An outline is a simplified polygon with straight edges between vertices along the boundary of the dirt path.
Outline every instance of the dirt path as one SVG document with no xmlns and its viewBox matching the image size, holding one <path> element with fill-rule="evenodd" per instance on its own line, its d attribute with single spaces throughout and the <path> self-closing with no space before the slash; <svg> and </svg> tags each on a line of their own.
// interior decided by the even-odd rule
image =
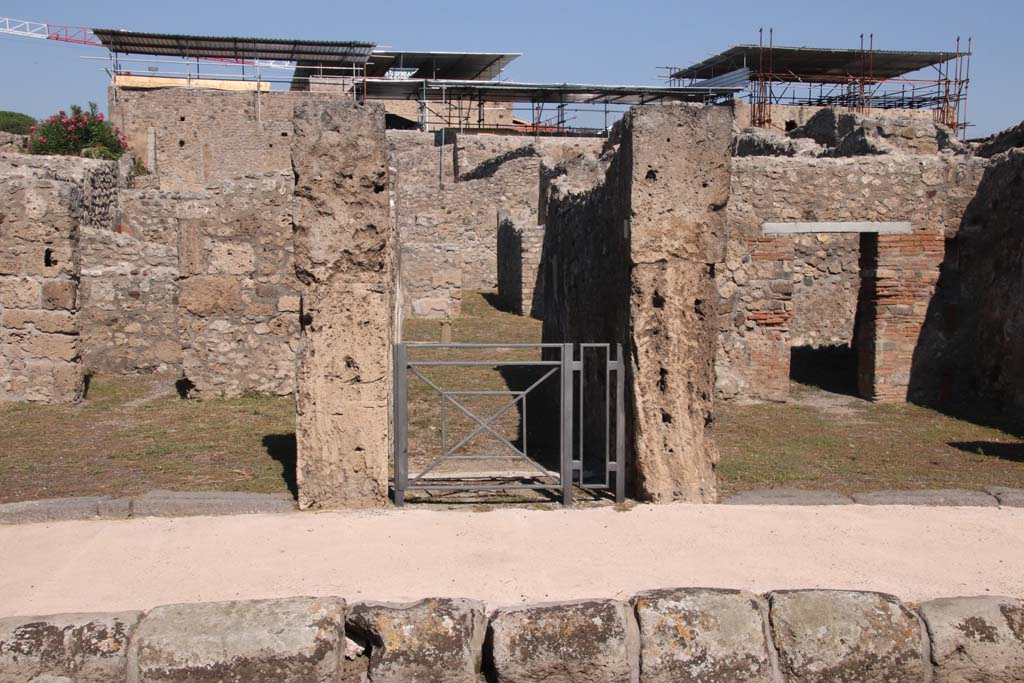
<svg viewBox="0 0 1024 683">
<path fill-rule="evenodd" d="M 491 605 L 597 597 L 625 597 L 641 589 L 675 586 L 708 586 L 765 590 L 812 587 L 881 590 L 909 600 L 969 594 L 1024 595 L 1024 509 L 843 506 L 836 507 L 692 506 L 641 506 L 622 513 L 609 508 L 566 511 L 500 509 L 488 512 L 416 510 L 78 522 L 0 526 L 0 616 L 151 607 L 166 603 L 300 595 L 338 595 L 350 599 L 408 600 L 428 596 L 462 596 L 482 599 Z"/>
</svg>

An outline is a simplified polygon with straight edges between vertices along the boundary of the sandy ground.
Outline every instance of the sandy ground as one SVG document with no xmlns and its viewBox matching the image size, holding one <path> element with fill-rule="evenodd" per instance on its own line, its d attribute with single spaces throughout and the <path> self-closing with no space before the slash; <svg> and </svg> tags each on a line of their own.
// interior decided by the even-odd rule
<svg viewBox="0 0 1024 683">
<path fill-rule="evenodd" d="M 760 592 L 786 588 L 842 588 L 886 591 L 911 601 L 943 596 L 990 594 L 1024 596 L 1024 509 L 854 506 L 823 507 L 643 505 L 622 513 L 613 509 L 453 511 L 403 510 L 72 522 L 0 526 L 0 616 L 151 607 L 168 603 L 304 595 L 339 595 L 351 601 L 363 599 L 401 601 L 430 596 L 461 596 L 482 599 L 491 606 L 593 597 L 626 597 L 642 589 L 678 586 L 744 588 Z"/>
</svg>

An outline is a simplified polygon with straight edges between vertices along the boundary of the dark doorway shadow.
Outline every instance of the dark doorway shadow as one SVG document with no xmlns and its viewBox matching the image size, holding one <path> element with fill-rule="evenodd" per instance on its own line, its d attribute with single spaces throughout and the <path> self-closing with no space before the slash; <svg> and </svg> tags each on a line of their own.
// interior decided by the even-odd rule
<svg viewBox="0 0 1024 683">
<path fill-rule="evenodd" d="M 948 445 L 968 453 L 990 457 L 1001 460 L 1024 463 L 1024 443 L 1014 443 L 987 441 L 969 441 L 965 442 L 949 442 Z"/>
<path fill-rule="evenodd" d="M 280 463 L 282 467 L 281 475 L 285 482 L 287 487 L 293 498 L 298 499 L 297 476 L 297 445 L 295 433 L 288 434 L 271 434 L 263 436 L 262 443 L 268 455 L 274 460 Z"/>
<path fill-rule="evenodd" d="M 801 384 L 817 387 L 829 392 L 844 395 L 857 396 L 857 354 L 852 347 L 843 345 L 816 348 L 810 347 L 792 347 L 791 352 L 790 379 Z"/>
</svg>

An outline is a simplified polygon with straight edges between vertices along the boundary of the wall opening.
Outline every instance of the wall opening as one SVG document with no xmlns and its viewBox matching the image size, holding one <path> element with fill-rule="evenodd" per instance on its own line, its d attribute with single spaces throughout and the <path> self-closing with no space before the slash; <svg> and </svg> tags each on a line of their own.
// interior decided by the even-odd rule
<svg viewBox="0 0 1024 683">
<path fill-rule="evenodd" d="M 857 396 L 857 353 L 851 345 L 834 345 L 821 347 L 800 346 L 792 347 L 790 353 L 790 380 L 796 383 L 817 388 L 832 393 L 853 396 Z"/>
</svg>

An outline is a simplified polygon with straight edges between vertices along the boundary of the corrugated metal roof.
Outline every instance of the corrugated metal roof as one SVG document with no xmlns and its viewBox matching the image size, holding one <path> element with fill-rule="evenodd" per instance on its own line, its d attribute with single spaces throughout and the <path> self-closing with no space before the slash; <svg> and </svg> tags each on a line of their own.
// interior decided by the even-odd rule
<svg viewBox="0 0 1024 683">
<path fill-rule="evenodd" d="M 198 36 L 194 35 L 135 32 L 108 29 L 91 29 L 103 45 L 114 53 L 170 56 L 190 58 L 287 61 L 304 61 L 330 63 L 362 64 L 367 62 L 374 48 L 375 43 L 358 41 L 321 41 L 244 37 Z"/>
<path fill-rule="evenodd" d="M 470 80 L 492 80 L 497 78 L 503 69 L 523 53 L 435 52 L 375 50 L 372 54 L 367 67 L 367 77 L 383 77 L 391 69 L 416 69 L 409 77 L 417 78 Z"/>
<path fill-rule="evenodd" d="M 506 102 L 580 103 L 599 104 L 607 103 L 631 105 L 656 102 L 687 101 L 703 102 L 731 96 L 741 89 L 733 87 L 675 87 L 555 83 L 551 84 L 501 81 L 482 81 L 411 79 L 398 80 L 384 79 L 370 79 L 366 81 L 367 96 L 374 99 L 422 99 L 425 93 L 427 100 L 470 98 Z"/>
<path fill-rule="evenodd" d="M 763 49 L 764 60 L 771 58 L 771 70 L 777 80 L 811 81 L 818 82 L 843 81 L 854 75 L 861 75 L 866 71 L 865 61 L 870 54 L 872 76 L 876 79 L 892 79 L 931 66 L 940 64 L 958 56 L 954 52 L 876 50 L 869 52 L 858 49 L 846 49 L 775 46 Z M 759 70 L 762 48 L 756 45 L 737 45 L 691 66 L 677 71 L 670 77 L 678 79 L 709 79 L 746 66 L 755 71 Z M 766 64 L 762 67 L 767 71 L 770 65 Z"/>
</svg>

